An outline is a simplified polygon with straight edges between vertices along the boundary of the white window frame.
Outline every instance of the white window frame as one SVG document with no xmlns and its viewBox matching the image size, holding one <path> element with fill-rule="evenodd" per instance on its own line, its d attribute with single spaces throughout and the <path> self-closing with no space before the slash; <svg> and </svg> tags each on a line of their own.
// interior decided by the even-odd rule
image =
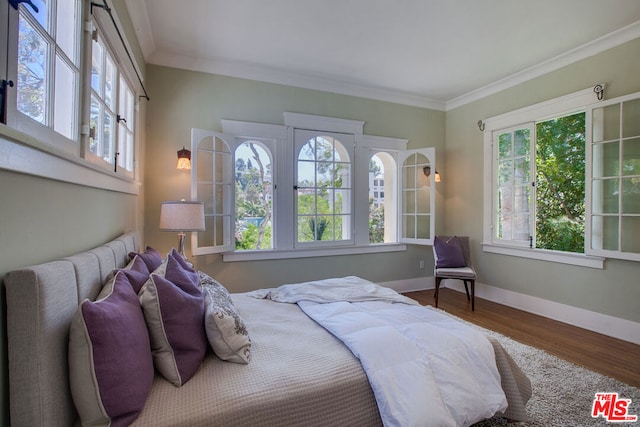
<svg viewBox="0 0 640 427">
<path fill-rule="evenodd" d="M 83 35 L 82 29 L 84 1 L 78 0 L 78 17 L 76 30 L 78 37 L 75 41 L 76 47 L 78 78 L 73 93 L 64 95 L 74 98 L 74 111 L 71 118 L 74 123 L 74 129 L 71 138 L 67 138 L 54 130 L 54 118 L 52 110 L 55 106 L 54 89 L 55 82 L 54 78 L 56 57 L 56 51 L 61 50 L 49 34 L 44 37 L 54 44 L 48 48 L 48 55 L 53 57 L 48 59 L 48 82 L 46 90 L 47 94 L 46 122 L 43 124 L 20 112 L 17 107 L 17 101 L 18 85 L 17 81 L 18 71 L 18 61 L 7 61 L 7 69 L 8 79 L 14 81 L 14 85 L 7 98 L 7 125 L 40 141 L 44 141 L 56 149 L 69 154 L 80 155 L 79 133 L 80 113 L 82 106 L 80 95 L 85 71 L 82 65 L 83 60 L 81 50 Z M 23 15 L 28 22 L 35 23 L 35 18 L 31 15 L 32 9 L 24 4 L 20 4 L 18 10 L 9 7 L 8 45 L 7 54 L 8 58 L 18 58 L 19 15 Z M 55 16 L 49 16 L 50 20 L 55 21 Z M 55 27 L 55 23 L 50 24 Z"/>
<path fill-rule="evenodd" d="M 106 33 L 101 30 L 99 21 L 92 18 L 91 25 L 95 40 L 101 47 L 103 51 L 102 59 L 101 87 L 99 93 L 93 88 L 90 81 L 86 86 L 89 92 L 88 101 L 90 110 L 94 95 L 101 107 L 100 111 L 103 113 L 99 118 L 97 127 L 91 127 L 89 118 L 88 126 L 90 134 L 85 143 L 84 155 L 85 159 L 106 169 L 112 170 L 118 174 L 133 179 L 135 160 L 135 142 L 136 110 L 137 98 L 123 66 L 119 63 L 117 55 L 112 48 Z M 109 149 L 113 152 L 107 157 L 93 153 L 90 148 L 92 135 L 103 137 L 101 132 L 104 124 L 103 120 L 106 113 L 111 117 L 111 135 L 112 141 Z M 106 59 L 109 59 L 112 63 L 114 73 L 111 91 L 112 107 L 106 102 L 104 93 L 106 72 Z M 122 83 L 126 83 L 126 89 L 131 92 L 133 99 L 132 111 L 125 105 L 127 100 L 123 98 Z M 121 138 L 133 135 L 134 144 L 129 145 L 126 140 L 121 142 Z M 87 78 L 91 80 L 92 55 L 91 60 L 87 60 L 89 68 Z M 105 148 L 105 140 L 99 139 L 103 151 Z M 87 42 L 93 46 L 94 40 L 92 39 Z"/>
<path fill-rule="evenodd" d="M 492 221 L 493 233 L 492 238 L 493 242 L 501 245 L 527 248 L 530 244 L 530 238 L 535 238 L 535 228 L 536 209 L 535 205 L 536 195 L 536 187 L 530 183 L 535 179 L 535 122 L 529 122 L 503 129 L 498 129 L 492 132 L 493 158 L 494 162 L 498 162 L 499 150 L 499 135 L 506 133 L 513 133 L 519 130 L 528 129 L 530 133 L 529 148 L 529 184 L 528 182 L 530 201 L 528 214 L 529 214 L 528 240 L 524 240 L 501 238 L 496 234 L 499 226 L 498 203 L 497 196 L 499 176 L 498 167 L 494 164 L 493 169 L 493 176 L 494 184 L 492 187 L 492 193 L 494 214 L 492 216 Z M 515 176 L 513 176 L 514 182 L 511 187 L 515 188 Z"/>
<path fill-rule="evenodd" d="M 389 153 L 398 166 L 399 155 L 406 151 L 407 140 L 366 135 L 362 133 L 364 122 L 286 112 L 284 126 L 227 120 L 222 120 L 223 133 L 218 133 L 200 129 L 192 129 L 192 144 L 191 199 L 198 200 L 197 171 L 197 146 L 204 136 L 216 136 L 224 140 L 232 153 L 231 161 L 235 162 L 235 147 L 248 139 L 254 139 L 267 144 L 273 157 L 272 173 L 273 185 L 273 249 L 235 251 L 233 241 L 223 247 L 198 247 L 198 233 L 191 233 L 192 254 L 199 255 L 222 252 L 224 261 L 240 261 L 264 259 L 279 259 L 402 251 L 406 250 L 406 244 L 431 244 L 432 240 L 397 241 L 383 244 L 369 244 L 368 213 L 368 167 L 371 156 L 379 152 Z M 352 163 L 353 186 L 352 195 L 354 206 L 352 210 L 353 222 L 353 241 L 350 245 L 336 244 L 330 245 L 296 246 L 294 201 L 295 164 L 297 160 L 293 140 L 295 129 L 309 129 L 328 132 L 349 133 L 355 136 L 355 145 Z M 431 201 L 431 231 L 435 223 L 435 190 Z M 435 171 L 435 149 L 421 150 L 427 154 Z M 235 208 L 231 206 L 228 213 L 232 219 L 229 224 L 234 224 Z M 392 198 L 397 204 L 400 213 L 400 197 Z M 431 186 L 435 188 L 434 174 L 431 174 Z M 236 200 L 234 194 L 230 200 Z"/>
<path fill-rule="evenodd" d="M 122 44 L 108 14 L 100 8 L 94 8 L 95 20 L 103 27 L 107 39 L 116 46 L 114 59 L 119 70 L 125 78 L 132 92 L 133 102 L 132 114 L 133 120 L 127 124 L 129 146 L 131 152 L 129 157 L 125 159 L 127 168 L 118 168 L 118 173 L 114 172 L 113 164 L 96 164 L 87 157 L 89 106 L 88 88 L 90 88 L 90 63 L 87 69 L 87 55 L 91 55 L 91 38 L 92 20 L 90 1 L 80 0 L 78 12 L 78 37 L 76 41 L 80 59 L 80 72 L 75 94 L 64 95 L 77 97 L 74 140 L 69 139 L 23 114 L 17 112 L 15 108 L 17 93 L 15 85 L 8 90 L 7 100 L 8 104 L 7 126 L 0 126 L 0 151 L 11 152 L 11 156 L 0 158 L 0 168 L 8 170 L 86 186 L 131 194 L 140 194 L 140 183 L 136 181 L 138 172 L 139 136 L 137 127 L 139 113 L 138 109 L 140 85 L 132 84 L 131 72 L 134 68 L 138 69 L 137 64 L 129 65 L 130 60 L 125 55 L 125 49 L 131 50 L 125 38 L 126 48 Z M 0 14 L 9 24 L 8 28 L 3 30 L 0 40 L 7 40 L 7 50 L 2 49 L 2 58 L 0 62 L 3 78 L 15 80 L 17 69 L 16 59 L 18 43 L 19 12 L 5 2 L 0 9 Z M 115 10 L 110 9 L 117 26 L 119 22 Z M 19 9 L 28 8 L 27 4 L 20 4 Z M 114 127 L 114 132 L 118 132 L 117 123 Z"/>
<path fill-rule="evenodd" d="M 351 134 L 340 134 L 333 132 L 299 129 L 294 129 L 294 183 L 298 182 L 298 169 L 299 153 L 310 138 L 317 138 L 328 137 L 333 139 L 342 147 L 343 153 L 347 158 L 350 169 L 347 186 L 349 193 L 349 197 L 346 203 L 350 212 L 347 217 L 347 222 L 342 224 L 343 234 L 345 229 L 348 230 L 347 234 L 347 238 L 334 240 L 302 242 L 298 240 L 299 230 L 299 221 L 298 206 L 299 198 L 294 196 L 294 212 L 296 212 L 294 223 L 294 248 L 310 248 L 344 246 L 351 246 L 355 244 L 354 229 L 355 217 L 354 213 L 355 209 L 354 195 L 355 191 L 354 185 L 355 185 L 354 169 L 355 161 L 355 137 Z M 297 185 L 293 185 L 297 196 L 299 190 Z M 333 213 L 327 215 L 335 219 L 336 214 Z"/>
<path fill-rule="evenodd" d="M 498 240 L 494 231 L 496 210 L 497 203 L 494 192 L 496 175 L 494 160 L 493 135 L 495 131 L 551 119 L 560 116 L 584 111 L 591 105 L 598 102 L 597 97 L 592 88 L 589 88 L 548 101 L 536 104 L 484 120 L 483 141 L 483 159 L 484 164 L 483 183 L 484 200 L 483 205 L 483 251 L 487 252 L 588 267 L 600 269 L 604 268 L 605 257 L 549 250 L 512 245 Z"/>
<path fill-rule="evenodd" d="M 632 137 L 624 137 L 622 133 L 623 128 L 622 115 L 623 103 L 634 100 L 640 99 L 640 92 L 631 94 L 596 103 L 588 107 L 586 111 L 586 157 L 587 161 L 586 166 L 586 183 L 585 188 L 587 204 L 587 208 L 585 211 L 585 232 L 586 236 L 585 247 L 585 253 L 595 256 L 614 258 L 635 261 L 640 261 L 640 253 L 625 252 L 621 250 L 623 230 L 621 224 L 618 225 L 619 229 L 618 234 L 618 250 L 594 249 L 594 241 L 597 237 L 593 236 L 593 208 L 592 210 L 593 183 L 596 179 L 593 175 L 593 146 L 605 142 L 616 142 L 620 143 L 626 140 L 637 139 L 639 135 Z M 609 141 L 602 141 L 594 142 L 594 137 L 593 132 L 594 128 L 603 129 L 602 118 L 594 117 L 594 110 L 617 104 L 621 106 L 620 122 L 619 123 L 619 136 Z M 618 212 L 613 214 L 602 214 L 597 216 L 610 216 L 617 217 L 619 220 L 625 217 L 640 217 L 640 214 L 632 214 L 624 213 L 622 207 L 622 197 L 620 197 Z M 623 150 L 620 146 L 619 153 L 619 160 L 621 166 L 623 162 Z M 619 170 L 617 179 L 624 177 Z"/>
</svg>

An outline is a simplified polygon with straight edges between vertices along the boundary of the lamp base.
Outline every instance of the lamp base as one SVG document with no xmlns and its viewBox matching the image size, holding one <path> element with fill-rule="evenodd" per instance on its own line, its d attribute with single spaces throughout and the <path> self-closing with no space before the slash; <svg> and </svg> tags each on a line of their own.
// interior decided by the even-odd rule
<svg viewBox="0 0 640 427">
<path fill-rule="evenodd" d="M 184 250 L 184 243 L 186 234 L 184 232 L 180 232 L 179 234 L 178 232 L 178 251 L 181 256 L 185 259 L 186 259 L 186 256 Z"/>
</svg>

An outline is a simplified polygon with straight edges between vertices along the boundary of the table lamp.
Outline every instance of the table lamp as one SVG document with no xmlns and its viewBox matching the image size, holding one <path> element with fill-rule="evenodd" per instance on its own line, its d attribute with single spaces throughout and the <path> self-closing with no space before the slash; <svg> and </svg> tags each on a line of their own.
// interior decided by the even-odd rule
<svg viewBox="0 0 640 427">
<path fill-rule="evenodd" d="M 205 230 L 204 210 L 204 203 L 196 201 L 165 201 L 161 203 L 160 222 L 159 229 L 165 231 L 178 231 L 178 251 L 183 258 L 186 258 L 184 251 L 185 232 L 197 231 L 201 231 Z"/>
</svg>

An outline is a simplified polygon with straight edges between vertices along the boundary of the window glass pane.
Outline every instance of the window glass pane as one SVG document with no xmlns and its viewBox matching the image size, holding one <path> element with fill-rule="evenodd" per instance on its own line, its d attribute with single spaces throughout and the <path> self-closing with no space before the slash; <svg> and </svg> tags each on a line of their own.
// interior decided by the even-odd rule
<svg viewBox="0 0 640 427">
<path fill-rule="evenodd" d="M 424 187 L 417 190 L 416 193 L 417 201 L 416 199 L 417 205 L 416 212 L 419 214 L 426 214 L 430 213 L 430 192 L 428 187 Z"/>
<path fill-rule="evenodd" d="M 111 58 L 109 54 L 105 55 L 105 56 L 104 89 L 104 102 L 112 111 L 115 107 L 115 93 L 116 71 L 117 71 Z"/>
<path fill-rule="evenodd" d="M 620 179 L 607 179 L 603 181 L 603 192 L 602 209 L 603 213 L 618 213 L 619 211 Z"/>
<path fill-rule="evenodd" d="M 420 239 L 429 239 L 431 235 L 429 215 L 420 215 L 416 217 L 417 224 L 416 233 L 416 237 Z"/>
<path fill-rule="evenodd" d="M 272 164 L 270 154 L 264 146 L 256 141 L 246 141 L 236 149 L 235 180 L 236 198 L 235 202 L 236 210 L 236 250 L 272 249 L 272 239 Z"/>
<path fill-rule="evenodd" d="M 98 41 L 94 40 L 92 43 L 92 59 L 91 82 L 91 87 L 100 97 L 104 96 L 102 88 L 103 68 L 103 62 L 104 54 L 102 45 Z"/>
<path fill-rule="evenodd" d="M 618 139 L 620 135 L 620 104 L 614 104 L 606 107 L 594 109 L 593 111 L 594 117 L 592 124 L 593 142 L 598 142 Z"/>
<path fill-rule="evenodd" d="M 623 103 L 623 138 L 640 136 L 640 120 L 637 118 L 640 118 L 640 99 L 636 99 Z"/>
<path fill-rule="evenodd" d="M 522 212 L 530 212 L 530 194 L 528 186 L 520 186 L 514 188 L 515 192 L 514 203 L 514 207 L 515 211 Z"/>
<path fill-rule="evenodd" d="M 19 22 L 19 33 L 17 83 L 17 109 L 22 113 L 41 123 L 46 125 L 47 107 L 47 86 L 49 81 L 48 68 L 48 43 L 27 21 L 20 13 Z"/>
<path fill-rule="evenodd" d="M 498 192 L 498 212 L 511 212 L 514 210 L 513 201 L 513 196 L 514 194 L 513 187 L 509 186 L 505 186 L 503 187 L 499 187 Z"/>
<path fill-rule="evenodd" d="M 514 132 L 514 154 L 516 157 L 521 156 L 528 156 L 530 148 L 530 129 L 519 129 Z"/>
<path fill-rule="evenodd" d="M 416 220 L 414 215 L 403 215 L 403 237 L 413 239 L 417 238 L 416 229 Z"/>
<path fill-rule="evenodd" d="M 49 26 L 48 22 L 49 14 L 50 0 L 32 0 L 33 4 L 38 8 L 37 14 L 32 8 L 25 5 L 21 8 L 32 15 L 45 30 L 49 31 Z"/>
<path fill-rule="evenodd" d="M 498 136 L 499 144 L 499 154 L 498 158 L 501 159 L 507 158 L 511 158 L 512 154 L 512 133 L 503 133 Z"/>
<path fill-rule="evenodd" d="M 351 239 L 351 218 L 349 214 L 351 210 L 351 182 L 349 156 L 343 144 L 338 140 L 332 137 L 324 135 L 314 137 L 298 142 L 302 143 L 297 160 L 297 176 L 296 211 L 298 215 L 297 225 L 298 229 L 297 236 L 298 242 L 345 240 Z"/>
<path fill-rule="evenodd" d="M 604 217 L 597 217 L 592 223 L 593 227 L 592 234 L 598 237 L 598 239 L 594 238 L 594 242 L 598 242 L 599 247 L 595 247 L 595 249 L 600 249 L 618 251 L 619 220 L 618 216 L 606 216 Z"/>
<path fill-rule="evenodd" d="M 403 178 L 404 188 L 409 189 L 416 188 L 416 167 L 413 165 L 405 163 L 403 167 Z M 415 155 L 411 155 L 408 160 L 412 161 L 415 165 Z"/>
<path fill-rule="evenodd" d="M 530 214 L 514 214 L 513 217 L 513 240 L 520 240 L 524 241 L 529 239 L 529 235 L 530 223 L 529 224 Z"/>
<path fill-rule="evenodd" d="M 528 158 L 516 158 L 514 161 L 515 166 L 514 171 L 514 185 L 524 185 L 522 184 L 528 185 L 530 180 L 530 167 Z"/>
<path fill-rule="evenodd" d="M 623 156 L 622 175 L 628 176 L 631 175 L 640 176 L 640 138 L 636 138 L 634 139 L 626 140 L 623 144 Z"/>
<path fill-rule="evenodd" d="M 627 214 L 640 214 L 640 177 L 635 177 L 631 178 L 622 178 L 622 213 Z"/>
<path fill-rule="evenodd" d="M 103 160 L 109 163 L 113 163 L 114 157 L 114 145 L 113 124 L 115 119 L 110 113 L 104 113 L 103 116 L 102 143 L 103 143 Z"/>
<path fill-rule="evenodd" d="M 53 111 L 54 115 L 54 130 L 59 133 L 70 139 L 75 139 L 75 131 L 77 121 L 74 102 L 78 77 L 77 73 L 73 70 L 63 61 L 57 56 L 56 61 L 55 88 L 55 106 Z"/>
<path fill-rule="evenodd" d="M 56 29 L 57 27 L 56 42 L 77 67 L 79 64 L 79 56 L 77 53 L 78 23 L 78 5 L 77 0 L 57 0 L 57 11 L 56 16 L 57 22 Z"/>
<path fill-rule="evenodd" d="M 90 152 L 99 157 L 102 157 L 103 151 L 102 152 L 101 134 L 99 130 L 101 129 L 101 105 L 96 97 L 92 95 L 91 97 L 90 118 L 90 127 L 93 131 L 94 137 L 90 139 Z"/>
<path fill-rule="evenodd" d="M 619 142 L 615 142 L 595 144 L 594 143 L 592 153 L 592 175 L 594 178 L 605 177 L 613 177 L 619 175 Z"/>
<path fill-rule="evenodd" d="M 622 217 L 622 230 L 625 230 L 622 234 L 622 246 L 621 250 L 625 252 L 640 253 L 640 217 L 636 216 L 631 217 Z"/>
<path fill-rule="evenodd" d="M 499 167 L 498 174 L 498 185 L 502 187 L 503 186 L 509 186 L 513 185 L 513 160 L 507 160 L 505 161 L 501 161 L 498 166 Z"/>
<path fill-rule="evenodd" d="M 407 214 L 414 214 L 416 211 L 416 190 L 404 190 L 403 193 L 403 212 Z"/>
</svg>

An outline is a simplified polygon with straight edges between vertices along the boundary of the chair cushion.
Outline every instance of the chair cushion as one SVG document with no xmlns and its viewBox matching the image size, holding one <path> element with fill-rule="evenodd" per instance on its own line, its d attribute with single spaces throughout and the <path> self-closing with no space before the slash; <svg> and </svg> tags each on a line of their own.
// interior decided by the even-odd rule
<svg viewBox="0 0 640 427">
<path fill-rule="evenodd" d="M 436 236 L 434 240 L 434 251 L 436 255 L 436 268 L 450 268 L 465 267 L 466 264 L 461 244 L 457 236 L 454 236 L 448 239 L 444 239 L 438 236 Z"/>
<path fill-rule="evenodd" d="M 474 270 L 470 267 L 461 267 L 457 268 L 435 268 L 435 275 L 439 277 L 445 278 L 476 279 L 476 274 Z"/>
</svg>

